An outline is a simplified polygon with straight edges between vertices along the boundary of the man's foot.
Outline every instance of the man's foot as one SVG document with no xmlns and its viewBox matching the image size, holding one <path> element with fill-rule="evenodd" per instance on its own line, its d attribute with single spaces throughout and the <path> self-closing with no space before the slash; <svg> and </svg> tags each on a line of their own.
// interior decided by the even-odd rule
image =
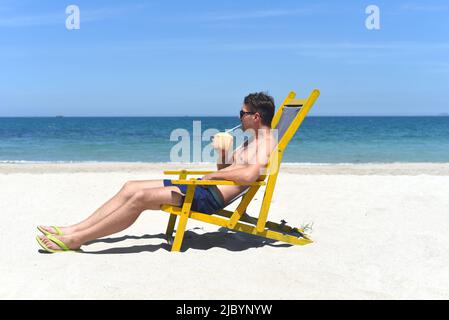
<svg viewBox="0 0 449 320">
<path fill-rule="evenodd" d="M 81 244 L 75 242 L 71 237 L 67 236 L 60 236 L 52 235 L 46 236 L 42 235 L 38 237 L 38 243 L 40 239 L 41 245 L 46 251 L 52 252 L 75 251 L 80 249 Z"/>
<path fill-rule="evenodd" d="M 46 235 L 48 234 L 57 235 L 67 235 L 75 232 L 76 231 L 72 229 L 74 228 L 67 227 L 47 226 L 38 226 L 38 229 L 43 233 Z"/>
</svg>

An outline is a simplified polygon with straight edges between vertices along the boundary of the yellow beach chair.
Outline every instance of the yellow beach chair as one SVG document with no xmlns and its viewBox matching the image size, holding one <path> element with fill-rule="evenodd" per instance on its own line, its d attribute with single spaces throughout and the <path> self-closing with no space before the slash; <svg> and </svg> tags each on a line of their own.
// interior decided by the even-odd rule
<svg viewBox="0 0 449 320">
<path fill-rule="evenodd" d="M 266 174 L 259 177 L 258 181 L 246 184 L 223 180 L 212 180 L 206 181 L 193 178 L 187 180 L 187 175 L 204 175 L 214 171 L 192 171 L 188 170 L 164 171 L 166 175 L 179 175 L 179 180 L 171 180 L 175 184 L 183 184 L 188 186 L 185 199 L 182 207 L 170 205 L 162 205 L 160 209 L 171 214 L 170 216 L 166 232 L 168 243 L 173 245 L 171 251 L 180 251 L 188 218 L 230 229 L 235 231 L 242 232 L 295 245 L 305 245 L 313 242 L 302 229 L 267 221 L 267 217 L 283 154 L 287 145 L 303 121 L 320 94 L 318 90 L 313 90 L 307 99 L 295 99 L 296 93 L 290 92 L 277 111 L 272 120 L 272 128 L 278 129 L 278 143 L 271 155 L 267 167 Z M 190 210 L 196 185 L 247 185 L 248 187 L 243 195 L 238 195 L 242 198 L 235 211 L 220 210 L 211 215 Z M 261 186 L 265 186 L 265 191 L 258 218 L 252 217 L 246 214 L 246 209 Z M 178 215 L 180 219 L 176 229 L 176 234 L 173 241 L 173 233 Z M 237 199 L 233 199 L 228 205 Z"/>
</svg>

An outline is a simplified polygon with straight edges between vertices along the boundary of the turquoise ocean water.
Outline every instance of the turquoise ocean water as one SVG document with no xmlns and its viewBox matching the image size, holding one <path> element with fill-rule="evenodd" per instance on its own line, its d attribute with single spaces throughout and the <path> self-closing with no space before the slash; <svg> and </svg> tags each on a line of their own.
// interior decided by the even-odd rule
<svg viewBox="0 0 449 320">
<path fill-rule="evenodd" d="M 192 132 L 193 121 L 201 121 L 201 131 L 211 128 L 222 130 L 234 127 L 240 121 L 235 117 L 47 117 L 35 117 L 33 118 L 0 118 L 0 162 L 45 161 L 62 161 L 67 162 L 90 161 L 163 162 L 170 162 L 170 150 L 179 141 L 170 141 L 170 134 L 174 129 L 182 128 Z M 284 162 L 318 163 L 379 163 L 402 162 L 449 162 L 449 117 L 317 117 L 309 116 L 304 122 L 290 143 L 284 156 Z"/>
</svg>

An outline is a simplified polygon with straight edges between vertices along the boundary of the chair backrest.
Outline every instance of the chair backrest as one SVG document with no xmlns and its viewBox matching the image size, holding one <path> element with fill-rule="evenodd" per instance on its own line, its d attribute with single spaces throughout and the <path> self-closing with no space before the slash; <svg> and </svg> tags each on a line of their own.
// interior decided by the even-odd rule
<svg viewBox="0 0 449 320">
<path fill-rule="evenodd" d="M 275 128 L 276 129 L 278 130 L 278 138 L 279 142 L 280 140 L 284 135 L 292 123 L 294 119 L 302 107 L 302 105 L 291 105 L 293 106 L 285 105 L 283 109 L 278 123 Z"/>
<path fill-rule="evenodd" d="M 268 163 L 266 175 L 259 177 L 265 179 L 268 177 L 263 200 L 260 211 L 258 223 L 257 227 L 259 231 L 262 231 L 265 225 L 266 219 L 271 202 L 272 194 L 273 194 L 283 155 L 286 147 L 302 123 L 308 113 L 320 94 L 319 90 L 315 89 L 311 93 L 307 99 L 295 99 L 296 93 L 291 91 L 277 111 L 272 121 L 272 129 L 277 129 L 278 139 L 278 143 L 272 152 Z"/>
</svg>

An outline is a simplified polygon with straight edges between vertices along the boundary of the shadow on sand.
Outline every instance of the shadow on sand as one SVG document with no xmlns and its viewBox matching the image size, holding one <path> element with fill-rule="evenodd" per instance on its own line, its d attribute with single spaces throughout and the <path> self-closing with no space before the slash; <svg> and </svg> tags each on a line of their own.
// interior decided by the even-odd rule
<svg viewBox="0 0 449 320">
<path fill-rule="evenodd" d="M 203 250 L 207 250 L 213 248 L 223 248 L 232 251 L 243 251 L 252 248 L 258 248 L 266 246 L 277 247 L 289 247 L 293 245 L 283 243 L 275 244 L 277 241 L 243 233 L 231 231 L 225 228 L 221 228 L 216 232 L 198 233 L 192 230 L 201 230 L 201 228 L 195 228 L 185 232 L 181 252 L 184 252 L 190 249 Z M 84 247 L 83 253 L 90 254 L 122 254 L 146 252 L 154 252 L 161 249 L 170 251 L 172 246 L 167 243 L 167 236 L 162 232 L 161 234 L 152 235 L 132 236 L 128 235 L 114 238 L 104 238 L 88 242 L 85 246 L 97 243 L 105 243 L 112 244 L 131 239 L 137 240 L 144 239 L 160 239 L 165 241 L 161 244 L 136 245 L 128 247 L 120 247 L 107 249 L 99 251 L 89 251 L 88 248 Z"/>
</svg>

